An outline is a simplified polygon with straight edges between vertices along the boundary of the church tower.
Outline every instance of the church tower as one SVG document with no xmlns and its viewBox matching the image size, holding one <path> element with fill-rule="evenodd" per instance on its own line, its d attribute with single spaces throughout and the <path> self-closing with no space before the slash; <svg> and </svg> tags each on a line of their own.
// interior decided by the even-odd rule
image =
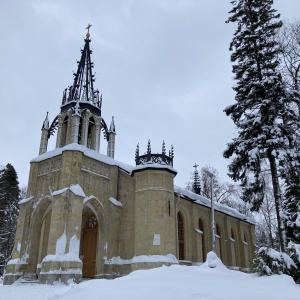
<svg viewBox="0 0 300 300">
<path fill-rule="evenodd" d="M 106 236 L 106 226 L 102 226 L 107 218 L 104 214 L 103 207 L 108 215 L 115 215 L 118 219 L 121 212 L 108 204 L 109 197 L 117 198 L 117 193 L 118 163 L 113 159 L 115 154 L 115 126 L 113 117 L 109 130 L 101 114 L 102 96 L 94 87 L 95 77 L 93 73 L 94 64 L 91 60 L 90 38 L 89 25 L 77 69 L 74 78 L 73 84 L 64 90 L 59 114 L 55 117 L 50 126 L 48 112 L 43 123 L 38 157 L 32 160 L 30 170 L 27 194 L 27 198 L 20 201 L 20 212 L 13 253 L 13 259 L 8 263 L 5 275 L 4 284 L 11 284 L 21 276 L 34 278 L 39 273 L 39 282 L 52 284 L 55 280 L 67 283 L 69 279 L 79 281 L 83 277 L 94 277 L 96 272 L 101 273 L 100 260 L 103 264 L 103 253 L 104 239 L 99 238 Z M 99 154 L 101 129 L 104 133 L 104 137 L 108 140 L 107 156 Z M 48 139 L 56 133 L 56 149 L 48 151 Z M 108 232 L 112 239 L 116 238 L 112 233 Z M 106 242 L 110 242 L 110 237 L 106 237 Z M 94 266 L 97 259 L 99 267 Z M 111 208 L 117 212 L 110 212 Z"/>
<path fill-rule="evenodd" d="M 56 116 L 51 125 L 49 127 L 48 112 L 42 128 L 41 144 L 39 154 L 45 153 L 47 150 L 48 139 L 57 131 L 56 144 L 56 148 L 61 148 L 69 144 L 75 143 L 99 152 L 100 148 L 100 141 L 101 129 L 103 130 L 104 136 L 108 142 L 107 152 L 109 157 L 114 157 L 115 133 L 114 119 L 109 130 L 101 114 L 102 96 L 98 89 L 94 89 L 95 75 L 93 72 L 94 64 L 91 60 L 92 51 L 90 47 L 91 40 L 89 30 L 92 25 L 87 26 L 88 32 L 86 35 L 84 47 L 81 51 L 81 58 L 77 63 L 78 65 L 76 73 L 73 74 L 74 78 L 73 84 L 64 90 L 60 110 L 60 114 Z"/>
</svg>

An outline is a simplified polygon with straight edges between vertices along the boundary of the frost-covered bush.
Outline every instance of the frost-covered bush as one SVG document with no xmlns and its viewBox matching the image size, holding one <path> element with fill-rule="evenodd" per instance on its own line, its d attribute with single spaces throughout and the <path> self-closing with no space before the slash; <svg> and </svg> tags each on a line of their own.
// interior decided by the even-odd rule
<svg viewBox="0 0 300 300">
<path fill-rule="evenodd" d="M 290 268 L 289 273 L 290 276 L 292 276 L 296 283 L 300 283 L 300 244 L 297 244 L 290 242 L 287 248 L 287 252 L 289 256 L 293 261 L 295 265 L 295 267 Z"/>
<path fill-rule="evenodd" d="M 296 270 L 296 266 L 292 258 L 288 254 L 281 252 L 279 252 L 273 249 L 265 247 L 261 247 L 256 253 L 256 258 L 254 259 L 255 271 L 261 276 L 265 275 L 282 274 L 286 274 L 290 275 L 292 270 Z"/>
</svg>

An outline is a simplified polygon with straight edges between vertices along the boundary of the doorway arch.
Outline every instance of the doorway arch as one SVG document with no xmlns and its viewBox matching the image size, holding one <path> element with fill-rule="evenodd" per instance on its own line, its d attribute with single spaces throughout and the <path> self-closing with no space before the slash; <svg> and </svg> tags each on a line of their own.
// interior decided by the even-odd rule
<svg viewBox="0 0 300 300">
<path fill-rule="evenodd" d="M 83 263 L 82 272 L 82 278 L 94 278 L 96 273 L 96 261 L 97 247 L 98 225 L 98 221 L 94 213 L 90 212 L 84 212 L 83 219 L 85 221 L 82 233 L 81 257 Z"/>
</svg>

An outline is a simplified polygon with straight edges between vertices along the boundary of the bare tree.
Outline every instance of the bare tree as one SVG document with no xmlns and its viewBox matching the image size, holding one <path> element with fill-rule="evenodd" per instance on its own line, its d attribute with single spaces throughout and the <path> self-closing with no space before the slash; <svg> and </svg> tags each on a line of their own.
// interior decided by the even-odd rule
<svg viewBox="0 0 300 300">
<path fill-rule="evenodd" d="M 215 201 L 217 202 L 233 208 L 244 214 L 249 214 L 249 204 L 241 200 L 241 193 L 242 195 L 241 189 L 239 185 L 233 183 L 223 182 L 220 180 L 219 175 L 217 169 L 209 165 L 204 166 L 214 175 L 213 180 L 213 196 Z M 200 174 L 201 195 L 209 199 L 211 198 L 211 178 L 204 174 Z M 188 190 L 193 191 L 193 184 L 194 174 L 195 173 L 191 172 L 190 177 L 190 181 L 187 182 L 185 188 Z"/>
<path fill-rule="evenodd" d="M 281 67 L 281 71 L 284 77 L 284 79 L 288 87 L 293 90 L 300 91 L 300 20 L 293 22 L 285 21 L 283 26 L 279 30 L 277 35 L 281 51 L 281 60 L 282 62 Z"/>
<path fill-rule="evenodd" d="M 260 246 L 267 246 L 279 250 L 278 231 L 278 227 L 276 214 L 275 201 L 272 188 L 271 177 L 270 172 L 265 172 L 263 176 L 265 182 L 264 195 L 264 199 L 262 204 L 259 210 L 255 215 L 256 222 L 256 231 L 255 231 L 257 243 Z"/>
</svg>

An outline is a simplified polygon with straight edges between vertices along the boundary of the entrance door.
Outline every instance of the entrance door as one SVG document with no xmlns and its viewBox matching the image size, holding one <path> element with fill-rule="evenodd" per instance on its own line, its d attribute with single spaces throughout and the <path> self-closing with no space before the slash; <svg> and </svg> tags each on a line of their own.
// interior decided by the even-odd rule
<svg viewBox="0 0 300 300">
<path fill-rule="evenodd" d="M 82 248 L 83 262 L 83 277 L 88 278 L 94 278 L 95 274 L 96 259 L 96 255 L 97 235 L 98 229 L 97 222 L 95 216 L 93 216 L 88 220 L 83 233 L 83 244 Z"/>
</svg>

